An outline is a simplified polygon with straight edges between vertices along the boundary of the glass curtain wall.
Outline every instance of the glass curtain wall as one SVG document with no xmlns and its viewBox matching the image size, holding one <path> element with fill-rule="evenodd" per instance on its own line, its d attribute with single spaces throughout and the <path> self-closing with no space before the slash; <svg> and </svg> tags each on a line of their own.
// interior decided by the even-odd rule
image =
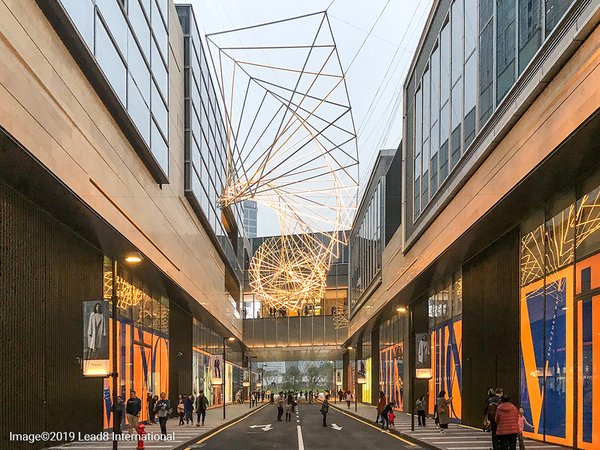
<svg viewBox="0 0 600 450">
<path fill-rule="evenodd" d="M 131 390 L 135 390 L 138 397 L 142 399 L 142 408 L 139 420 L 149 420 L 149 415 L 146 399 L 148 394 L 159 395 L 162 391 L 168 394 L 169 378 L 169 360 L 168 356 L 169 340 L 169 301 L 165 297 L 153 294 L 146 289 L 140 280 L 133 279 L 124 274 L 117 277 L 118 300 L 117 339 L 118 394 L 125 400 L 129 398 Z M 104 419 L 104 429 L 112 427 L 112 378 L 105 378 L 103 395 Z M 111 259 L 104 258 L 104 298 L 110 299 L 112 295 L 112 282 Z M 112 368 L 114 355 L 112 353 L 112 327 L 116 324 L 111 317 L 109 324 L 110 362 Z"/>
<path fill-rule="evenodd" d="M 126 111 L 164 173 L 168 175 L 169 154 L 168 149 L 169 127 L 168 123 L 169 77 L 168 69 L 169 63 L 168 2 L 161 0 L 130 0 L 126 1 L 108 0 L 59 0 L 62 5 Z"/>
<path fill-rule="evenodd" d="M 451 4 L 422 73 L 418 74 L 414 96 L 414 110 L 413 175 L 413 221 L 418 218 L 470 146 L 482 125 L 484 125 L 507 94 L 574 1 L 530 0 L 481 0 L 477 2 L 468 0 L 454 0 Z"/>
<path fill-rule="evenodd" d="M 522 226 L 521 251 L 521 293 L 520 302 L 521 324 L 521 371 L 520 402 L 525 410 L 525 417 L 536 429 L 526 431 L 527 436 L 569 446 L 576 442 L 577 448 L 592 449 L 600 446 L 600 423 L 595 406 L 600 396 L 600 257 L 600 181 L 597 176 L 594 181 L 581 186 L 579 196 L 572 192 L 554 200 L 543 210 L 531 216 Z M 574 435 L 574 423 L 578 424 L 577 436 Z"/>
<path fill-rule="evenodd" d="M 362 296 L 365 291 L 379 274 L 381 270 L 381 260 L 382 248 L 381 241 L 382 237 L 381 218 L 381 210 L 383 199 L 383 190 L 381 181 L 379 181 L 371 198 L 364 214 L 362 221 L 358 222 L 349 240 L 350 256 L 350 265 L 351 269 L 350 280 L 351 309 L 355 309 L 359 303 Z"/>
<path fill-rule="evenodd" d="M 435 399 L 440 391 L 444 390 L 453 400 L 450 410 L 450 419 L 455 422 L 461 421 L 462 395 L 462 276 L 461 271 L 457 271 L 452 276 L 448 277 L 429 295 L 428 302 L 429 331 L 431 340 L 432 370 L 433 376 L 429 383 L 429 413 L 433 414 Z"/>
<path fill-rule="evenodd" d="M 379 354 L 380 374 L 379 382 L 380 390 L 385 393 L 389 401 L 394 402 L 395 408 L 401 411 L 405 410 L 404 396 L 405 364 L 405 349 L 407 352 L 409 326 L 408 325 L 408 317 L 406 313 L 404 314 L 397 314 L 381 324 L 379 331 L 380 345 Z"/>
</svg>

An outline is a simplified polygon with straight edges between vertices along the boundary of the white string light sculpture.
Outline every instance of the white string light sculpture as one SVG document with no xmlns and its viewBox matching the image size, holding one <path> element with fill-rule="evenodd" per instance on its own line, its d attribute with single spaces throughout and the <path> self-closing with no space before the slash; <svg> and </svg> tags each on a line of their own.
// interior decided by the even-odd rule
<svg viewBox="0 0 600 450">
<path fill-rule="evenodd" d="M 281 236 L 266 240 L 253 256 L 250 268 L 251 285 L 255 295 L 276 308 L 284 307 L 295 310 L 323 295 L 328 270 L 341 245 L 346 243 L 346 233 L 340 232 L 349 228 L 355 211 L 358 182 L 358 153 L 355 129 L 345 76 L 327 13 L 321 12 L 283 20 L 206 35 L 211 60 L 218 80 L 220 98 L 225 114 L 227 165 L 225 185 L 217 201 L 224 208 L 251 198 L 276 212 Z"/>
</svg>

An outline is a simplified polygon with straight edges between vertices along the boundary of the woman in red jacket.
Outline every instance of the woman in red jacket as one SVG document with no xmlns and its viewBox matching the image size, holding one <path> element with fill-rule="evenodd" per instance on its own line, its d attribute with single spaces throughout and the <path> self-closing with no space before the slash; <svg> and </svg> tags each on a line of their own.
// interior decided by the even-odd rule
<svg viewBox="0 0 600 450">
<path fill-rule="evenodd" d="M 510 398 L 505 395 L 502 400 L 502 402 L 497 408 L 495 419 L 497 424 L 497 428 L 496 435 L 497 435 L 501 450 L 516 450 L 517 437 L 519 432 L 519 414 L 516 406 L 510 403 Z"/>
</svg>

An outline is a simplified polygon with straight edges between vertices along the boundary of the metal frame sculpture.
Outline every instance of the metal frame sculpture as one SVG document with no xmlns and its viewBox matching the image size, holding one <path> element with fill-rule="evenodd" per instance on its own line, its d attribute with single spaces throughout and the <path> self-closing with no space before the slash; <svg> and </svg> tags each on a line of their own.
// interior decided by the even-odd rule
<svg viewBox="0 0 600 450">
<path fill-rule="evenodd" d="M 227 173 L 224 187 L 217 201 L 222 209 L 250 198 L 266 206 L 277 213 L 281 236 L 265 240 L 252 259 L 250 269 L 251 285 L 255 294 L 271 306 L 296 310 L 322 297 L 330 264 L 337 256 L 341 244 L 346 244 L 346 233 L 355 210 L 358 185 L 358 153 L 355 128 L 345 76 L 327 13 L 321 12 L 206 35 L 211 62 L 218 79 L 220 97 L 226 120 Z M 272 40 L 285 41 L 283 45 Z"/>
</svg>

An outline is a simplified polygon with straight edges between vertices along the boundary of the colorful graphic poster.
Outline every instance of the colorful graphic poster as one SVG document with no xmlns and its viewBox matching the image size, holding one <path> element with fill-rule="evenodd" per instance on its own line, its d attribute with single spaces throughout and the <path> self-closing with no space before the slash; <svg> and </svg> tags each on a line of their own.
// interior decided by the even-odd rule
<svg viewBox="0 0 600 450">
<path fill-rule="evenodd" d="M 460 422 L 461 418 L 462 398 L 462 317 L 458 316 L 441 323 L 434 328 L 430 335 L 431 345 L 431 371 L 432 377 L 429 382 L 430 389 L 429 402 L 429 412 L 433 413 L 435 399 L 440 391 L 445 390 L 448 398 L 452 398 L 450 413 L 452 422 Z"/>
<path fill-rule="evenodd" d="M 83 363 L 82 365 L 83 375 L 87 377 L 106 377 L 110 373 L 109 346 L 109 322 L 108 318 L 109 302 L 102 300 L 90 300 L 82 302 L 83 319 Z"/>
<path fill-rule="evenodd" d="M 526 429 L 525 436 L 565 445 L 571 445 L 573 439 L 574 405 L 573 390 L 574 380 L 572 368 L 574 363 L 574 343 L 573 334 L 574 308 L 573 291 L 573 267 L 571 266 L 521 288 L 521 361 L 520 404 L 524 409 L 525 418 L 534 426 L 534 430 Z M 586 410 L 585 399 L 580 409 Z"/>
<path fill-rule="evenodd" d="M 404 408 L 403 402 L 404 376 L 404 343 L 400 342 L 380 350 L 380 381 L 379 379 L 380 390 L 386 395 L 387 399 L 395 404 L 396 409 L 403 410 Z"/>
</svg>

